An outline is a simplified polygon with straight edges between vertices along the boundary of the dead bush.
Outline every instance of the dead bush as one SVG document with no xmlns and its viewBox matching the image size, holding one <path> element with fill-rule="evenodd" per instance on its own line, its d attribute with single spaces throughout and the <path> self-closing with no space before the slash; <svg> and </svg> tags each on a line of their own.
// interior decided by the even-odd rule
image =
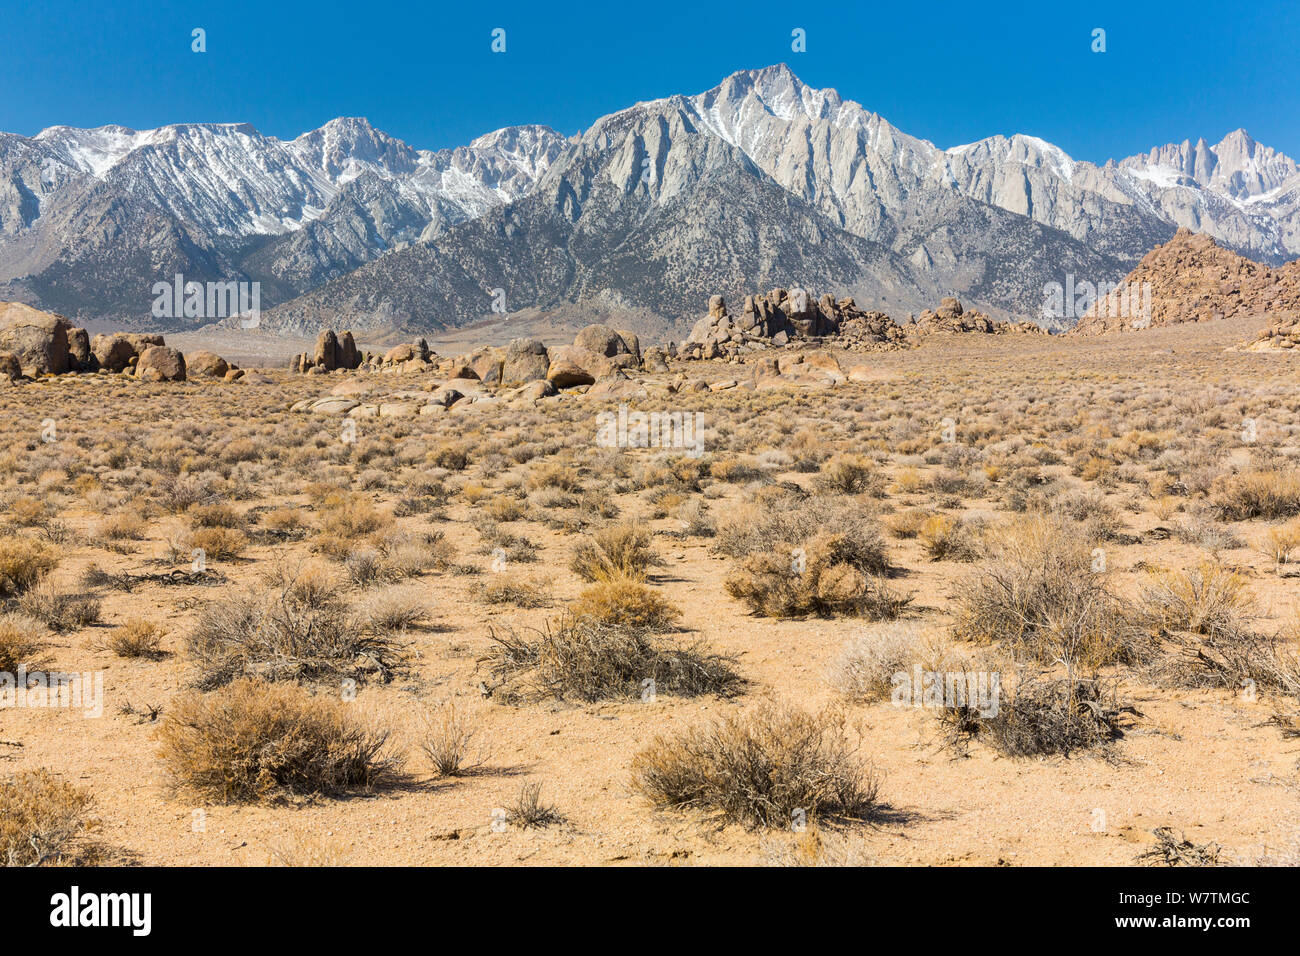
<svg viewBox="0 0 1300 956">
<path fill-rule="evenodd" d="M 40 621 L 55 632 L 63 633 L 77 630 L 92 625 L 100 619 L 101 605 L 98 599 L 90 594 L 64 591 L 45 581 L 25 592 L 18 600 L 18 607 L 21 612 Z"/>
<path fill-rule="evenodd" d="M 36 769 L 0 779 L 0 858 L 7 867 L 27 867 L 45 865 L 74 865 L 92 862 L 94 848 L 85 840 L 97 824 L 88 816 L 94 801 L 89 791 L 61 781 L 44 769 Z"/>
<path fill-rule="evenodd" d="M 226 803 L 333 794 L 373 788 L 394 770 L 397 763 L 387 755 L 388 735 L 357 724 L 342 701 L 310 696 L 303 688 L 242 678 L 210 694 L 191 691 L 178 700 L 159 728 L 160 757 L 175 787 L 208 800 Z"/>
<path fill-rule="evenodd" d="M 30 539 L 15 536 L 0 538 L 0 598 L 19 596 L 33 587 L 59 564 L 58 555 L 52 548 Z"/>
<path fill-rule="evenodd" d="M 1211 488 L 1211 501 L 1224 520 L 1237 521 L 1255 518 L 1286 518 L 1300 514 L 1300 475 L 1293 470 L 1272 470 L 1256 469 L 1220 477 Z"/>
<path fill-rule="evenodd" d="M 421 716 L 422 727 L 419 739 L 419 748 L 439 776 L 448 777 L 462 776 L 471 773 L 482 765 L 486 756 L 481 747 L 479 723 L 470 717 L 462 703 L 452 698 L 437 708 L 423 712 Z"/>
<path fill-rule="evenodd" d="M 671 630 L 680 616 L 680 610 L 639 581 L 626 578 L 611 578 L 596 583 L 585 589 L 570 609 L 575 618 L 613 627 L 622 627 L 659 632 Z"/>
<path fill-rule="evenodd" d="M 878 534 L 874 528 L 865 540 L 843 533 L 821 532 L 802 545 L 773 553 L 751 555 L 742 563 L 741 568 L 726 579 L 724 586 L 728 593 L 746 603 L 754 613 L 762 616 L 784 618 L 813 614 L 825 616 L 841 615 L 862 616 L 874 620 L 896 618 L 911 600 L 893 591 L 879 574 L 884 560 Z"/>
<path fill-rule="evenodd" d="M 338 597 L 320 597 L 309 602 L 289 584 L 261 594 L 244 591 L 206 605 L 187 637 L 187 648 L 199 665 L 198 688 L 211 690 L 242 676 L 255 676 L 270 681 L 295 680 L 318 681 L 346 678 L 387 681 L 401 662 L 400 650 L 391 639 L 353 619 Z"/>
<path fill-rule="evenodd" d="M 699 644 L 680 645 L 638 629 L 603 624 L 567 616 L 532 639 L 509 628 L 491 632 L 493 645 L 484 661 L 489 667 L 495 698 L 507 702 L 548 698 L 573 699 L 591 702 L 611 698 L 632 698 L 661 693 L 685 696 L 712 694 L 726 696 L 738 692 L 743 685 L 732 658 L 712 653 Z"/>
<path fill-rule="evenodd" d="M 879 781 L 872 769 L 860 761 L 846 731 L 844 716 L 831 711 L 815 714 L 789 707 L 765 703 L 752 710 L 656 739 L 633 759 L 633 785 L 658 808 L 695 809 L 750 826 L 787 827 L 797 818 L 813 823 L 868 820 L 876 806 Z"/>
<path fill-rule="evenodd" d="M 36 619 L 20 613 L 0 613 L 0 673 L 14 674 L 22 664 L 30 667 L 42 661 L 49 635 L 46 627 Z"/>
<path fill-rule="evenodd" d="M 135 658 L 156 659 L 162 656 L 161 641 L 163 634 L 162 628 L 153 622 L 138 618 L 130 618 L 123 625 L 116 628 L 107 640 L 107 645 L 117 656 L 125 658 Z"/>
<path fill-rule="evenodd" d="M 632 524 L 614 524 L 598 530 L 589 539 L 580 543 L 576 549 L 570 565 L 571 569 L 586 581 L 595 582 L 621 578 L 643 579 L 648 569 L 663 562 L 651 547 L 651 532 Z"/>
<path fill-rule="evenodd" d="M 1117 660 L 1133 661 L 1149 652 L 1133 634 L 1120 603 L 1107 586 L 1107 574 L 1091 548 L 1091 543 L 1072 525 L 1050 517 L 1034 516 L 1018 520 L 985 538 L 989 556 L 976 571 L 955 584 L 957 620 L 953 636 L 981 644 L 1001 643 L 1014 652 L 1022 653 L 1039 662 L 1098 666 Z"/>
</svg>

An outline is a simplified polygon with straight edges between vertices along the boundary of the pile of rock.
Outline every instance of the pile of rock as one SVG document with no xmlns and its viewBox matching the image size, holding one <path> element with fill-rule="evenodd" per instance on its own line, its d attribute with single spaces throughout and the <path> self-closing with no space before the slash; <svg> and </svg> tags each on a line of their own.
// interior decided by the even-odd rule
<svg viewBox="0 0 1300 956">
<path fill-rule="evenodd" d="M 911 338 L 925 335 L 963 333 L 996 334 L 1047 334 L 1044 329 L 1031 321 L 1011 322 L 996 320 L 977 310 L 965 310 L 958 298 L 944 297 L 937 311 L 926 310 L 903 326 L 904 334 Z"/>
<path fill-rule="evenodd" d="M 1273 269 L 1218 246 L 1212 237 L 1181 228 L 1172 240 L 1150 251 L 1120 285 L 1130 292 L 1130 309 L 1115 309 L 1102 299 L 1079 320 L 1071 334 L 1092 335 L 1193 322 L 1203 322 L 1250 315 L 1287 315 L 1300 310 L 1300 260 Z M 1145 308 L 1148 298 L 1150 315 L 1137 315 L 1131 301 L 1139 298 Z"/>
<path fill-rule="evenodd" d="M 694 326 L 687 340 L 676 347 L 675 354 L 677 358 L 694 359 L 733 358 L 743 354 L 786 345 L 797 337 L 817 337 L 829 335 L 838 329 L 844 305 L 852 306 L 852 299 L 836 301 L 828 293 L 818 301 L 802 290 L 777 288 L 764 295 L 747 295 L 740 316 L 730 316 L 722 295 L 713 295 L 709 301 L 709 313 Z"/>
<path fill-rule="evenodd" d="M 185 381 L 188 374 L 236 380 L 245 373 L 213 353 L 204 351 L 192 353 L 189 359 L 177 350 L 166 346 L 163 336 L 154 334 L 119 333 L 99 334 L 91 338 L 85 329 L 75 327 L 64 317 L 32 308 L 20 303 L 0 303 L 0 381 L 73 373 L 123 374 L 148 382 Z"/>
<path fill-rule="evenodd" d="M 1241 343 L 1241 348 L 1248 351 L 1288 351 L 1300 349 L 1300 311 L 1274 317 L 1265 328 L 1260 330 L 1253 341 Z"/>
<path fill-rule="evenodd" d="M 290 371 L 297 373 L 305 373 L 324 374 L 339 369 L 356 369 L 361 365 L 363 358 L 357 349 L 352 332 L 346 330 L 338 334 L 329 328 L 319 332 L 313 354 L 299 353 L 290 360 Z"/>
</svg>

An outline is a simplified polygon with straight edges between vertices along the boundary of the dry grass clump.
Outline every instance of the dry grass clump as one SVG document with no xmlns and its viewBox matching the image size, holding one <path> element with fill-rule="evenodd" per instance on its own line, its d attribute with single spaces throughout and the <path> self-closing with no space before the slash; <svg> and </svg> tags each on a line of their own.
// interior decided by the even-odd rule
<svg viewBox="0 0 1300 956">
<path fill-rule="evenodd" d="M 239 557 L 247 547 L 248 539 L 242 531 L 224 526 L 202 526 L 194 529 L 184 536 L 184 549 L 189 552 L 202 551 L 205 558 L 217 560 L 229 560 Z"/>
<path fill-rule="evenodd" d="M 212 693 L 188 692 L 175 704 L 158 731 L 161 759 L 175 787 L 217 802 L 246 802 L 294 796 L 330 795 L 355 790 L 369 790 L 391 773 L 397 764 L 387 753 L 388 735 L 355 723 L 343 702 L 312 696 L 302 688 L 243 678 Z"/>
<path fill-rule="evenodd" d="M 886 481 L 871 460 L 859 455 L 841 455 L 828 460 L 821 468 L 818 478 L 818 486 L 832 493 L 850 495 L 859 494 L 867 494 L 879 497 L 884 495 Z"/>
<path fill-rule="evenodd" d="M 874 620 L 896 618 L 911 599 L 892 590 L 879 574 L 886 568 L 878 531 L 873 526 L 865 539 L 846 533 L 821 532 L 800 546 L 771 553 L 751 555 L 723 584 L 729 594 L 745 602 L 756 615 L 785 618 L 812 614 L 862 616 Z"/>
<path fill-rule="evenodd" d="M 31 666 L 41 661 L 49 633 L 44 624 L 38 620 L 23 614 L 9 612 L 0 615 L 0 673 L 14 674 L 21 665 Z"/>
<path fill-rule="evenodd" d="M 989 556 L 974 573 L 957 582 L 955 589 L 957 620 L 953 636 L 982 644 L 998 642 L 1039 662 L 1097 666 L 1114 661 L 1132 659 L 1143 651 L 1126 622 L 1120 603 L 1107 586 L 1107 575 L 1100 567 L 1088 541 L 1074 525 L 1041 515 L 1023 518 L 985 537 Z"/>
<path fill-rule="evenodd" d="M 1202 636 L 1243 630 L 1243 618 L 1251 604 L 1244 577 L 1216 562 L 1204 561 L 1193 568 L 1181 571 L 1152 571 L 1140 597 L 1138 615 L 1141 621 L 1161 636 L 1183 631 Z"/>
<path fill-rule="evenodd" d="M 470 716 L 463 705 L 453 698 L 447 701 L 440 707 L 422 712 L 421 717 L 422 726 L 417 744 L 437 775 L 444 777 L 464 776 L 480 768 L 487 757 L 481 746 L 481 733 L 479 723 Z"/>
<path fill-rule="evenodd" d="M 551 606 L 551 598 L 545 587 L 536 582 L 503 575 L 495 575 L 486 581 L 476 582 L 471 591 L 479 600 L 491 605 L 501 605 L 506 604 L 521 608 L 538 608 Z"/>
<path fill-rule="evenodd" d="M 996 714 L 987 717 L 970 705 L 944 708 L 937 712 L 951 745 L 959 745 L 978 738 L 1007 757 L 1026 757 L 1072 753 L 1105 746 L 1122 736 L 1120 717 L 1127 708 L 1120 704 L 1114 688 L 1107 689 L 1100 679 L 1029 677 L 1016 682 L 1009 699 L 999 700 Z"/>
<path fill-rule="evenodd" d="M 570 564 L 571 569 L 586 581 L 597 582 L 618 579 L 643 579 L 648 569 L 663 563 L 652 547 L 650 532 L 633 524 L 615 524 L 596 530 L 589 540 L 584 540 L 577 546 Z"/>
<path fill-rule="evenodd" d="M 1294 557 L 1300 549 L 1300 520 L 1293 520 L 1285 524 L 1270 527 L 1258 541 L 1256 546 L 1261 553 L 1279 565 L 1292 562 Z"/>
<path fill-rule="evenodd" d="M 646 697 L 647 692 L 689 696 L 712 694 L 727 696 L 738 692 L 745 682 L 733 668 L 734 658 L 709 652 L 699 644 L 682 646 L 638 629 L 567 616 L 532 639 L 511 629 L 490 632 L 493 645 L 483 662 L 488 664 L 496 698 L 506 702 L 552 698 L 594 701 L 613 698 Z"/>
<path fill-rule="evenodd" d="M 6 867 L 27 867 L 45 865 L 73 865 L 86 863 L 93 850 L 84 840 L 97 824 L 88 815 L 93 803 L 90 792 L 61 781 L 44 769 L 37 769 L 4 778 L 0 782 L 0 861 Z"/>
<path fill-rule="evenodd" d="M 831 711 L 815 714 L 790 707 L 766 703 L 750 711 L 732 715 L 710 724 L 692 726 L 672 736 L 660 736 L 633 759 L 633 786 L 660 808 L 689 808 L 704 811 L 728 821 L 763 827 L 788 827 L 798 816 L 810 823 L 861 821 L 869 819 L 877 803 L 879 779 L 869 766 L 862 763 L 848 737 L 843 716 Z"/>
<path fill-rule="evenodd" d="M 541 797 L 541 783 L 524 784 L 512 807 L 507 809 L 506 820 L 509 824 L 524 829 L 538 829 L 564 823 L 566 818 L 554 805 L 544 802 Z"/>
<path fill-rule="evenodd" d="M 368 594 L 361 603 L 359 618 L 370 630 L 380 632 L 395 632 L 424 626 L 429 620 L 429 608 L 418 592 L 406 588 L 394 587 Z"/>
<path fill-rule="evenodd" d="M 831 686 L 847 699 L 857 702 L 869 702 L 888 698 L 892 689 L 894 674 L 908 671 L 921 650 L 921 636 L 919 628 L 897 623 L 874 628 L 849 640 L 829 667 L 827 679 Z"/>
<path fill-rule="evenodd" d="M 397 647 L 387 636 L 353 619 L 337 596 L 300 590 L 287 583 L 261 594 L 244 591 L 207 604 L 187 638 L 187 648 L 199 664 L 198 688 L 217 688 L 241 676 L 255 676 L 269 681 L 296 680 L 318 681 L 343 678 L 387 680 L 402 661 Z"/>
<path fill-rule="evenodd" d="M 73 631 L 92 625 L 100 619 L 101 607 L 100 601 L 91 594 L 68 592 L 55 587 L 47 581 L 27 590 L 18 600 L 18 608 L 25 614 L 40 621 L 52 630 L 59 633 Z"/>
<path fill-rule="evenodd" d="M 570 609 L 575 618 L 613 627 L 622 627 L 659 632 L 671 630 L 680 616 L 680 610 L 639 581 L 627 578 L 611 578 L 594 584 L 585 589 Z"/>
<path fill-rule="evenodd" d="M 154 622 L 139 618 L 129 618 L 124 624 L 114 629 L 107 641 L 107 645 L 117 656 L 125 658 L 135 658 L 156 659 L 162 656 L 161 643 L 164 633 L 161 627 Z"/>
<path fill-rule="evenodd" d="M 59 557 L 53 549 L 37 541 L 16 536 L 0 538 L 0 598 L 19 596 L 33 587 L 58 565 Z"/>
<path fill-rule="evenodd" d="M 1276 470 L 1256 469 L 1225 476 L 1216 481 L 1211 491 L 1211 501 L 1225 520 L 1236 521 L 1257 518 L 1285 518 L 1300 514 L 1300 475 L 1293 470 Z"/>
<path fill-rule="evenodd" d="M 751 503 L 738 509 L 719 528 L 715 546 L 720 553 L 736 558 L 776 551 L 789 552 L 823 531 L 839 534 L 852 541 L 860 565 L 866 573 L 885 574 L 891 569 L 877 520 L 855 499 L 843 496 L 808 496 L 796 487 L 777 486 L 761 491 Z"/>
<path fill-rule="evenodd" d="M 787 839 L 782 840 L 772 839 L 765 843 L 763 865 L 771 867 L 827 867 L 840 868 L 874 866 L 875 860 L 863 844 L 852 840 L 846 835 L 827 832 L 815 826 L 794 833 Z"/>
<path fill-rule="evenodd" d="M 972 522 L 949 516 L 939 514 L 928 517 L 919 529 L 917 537 L 931 560 L 976 561 L 981 554 L 978 530 Z"/>
</svg>

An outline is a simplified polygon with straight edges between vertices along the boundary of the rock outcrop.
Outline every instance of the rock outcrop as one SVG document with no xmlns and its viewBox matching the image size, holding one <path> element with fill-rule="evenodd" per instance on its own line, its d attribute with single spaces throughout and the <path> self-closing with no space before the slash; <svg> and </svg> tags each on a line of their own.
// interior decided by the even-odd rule
<svg viewBox="0 0 1300 956">
<path fill-rule="evenodd" d="M 178 350 L 161 345 L 148 346 L 140 355 L 135 368 L 135 377 L 144 382 L 180 382 L 186 380 L 186 362 L 184 356 Z"/>
<path fill-rule="evenodd" d="M 64 317 L 35 309 L 21 303 L 0 303 L 0 350 L 12 354 L 20 364 L 23 375 L 33 378 L 48 374 L 62 374 L 69 370 L 69 333 L 72 327 Z"/>
<path fill-rule="evenodd" d="M 1300 259 L 1274 269 L 1222 248 L 1209 236 L 1182 229 L 1169 241 L 1151 250 L 1120 284 L 1121 289 L 1130 290 L 1128 309 L 1116 308 L 1111 302 L 1099 301 L 1082 316 L 1070 334 L 1093 335 L 1186 323 L 1213 321 L 1237 316 L 1289 314 L 1300 310 Z M 1149 283 L 1149 312 L 1131 305 L 1135 292 L 1146 302 L 1143 289 Z"/>
</svg>

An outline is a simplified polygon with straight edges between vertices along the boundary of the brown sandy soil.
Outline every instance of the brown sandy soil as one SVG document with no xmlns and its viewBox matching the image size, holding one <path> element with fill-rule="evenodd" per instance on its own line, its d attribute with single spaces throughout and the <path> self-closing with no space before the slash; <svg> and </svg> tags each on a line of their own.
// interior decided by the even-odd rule
<svg viewBox="0 0 1300 956">
<path fill-rule="evenodd" d="M 882 773 L 880 819 L 836 831 L 854 860 L 886 864 L 1128 865 L 1153 844 L 1152 828 L 1171 825 L 1197 844 L 1219 843 L 1228 862 L 1250 862 L 1300 823 L 1300 743 L 1268 720 L 1297 702 L 1278 692 L 1247 696 L 1233 688 L 1164 686 L 1138 667 L 1109 666 L 1135 711 L 1108 754 L 1010 758 L 975 740 L 964 753 L 944 747 L 933 712 L 842 699 L 825 676 L 848 639 L 898 625 L 851 617 L 759 618 L 722 586 L 741 562 L 717 552 L 714 539 L 681 534 L 675 499 L 654 501 L 656 487 L 636 477 L 660 452 L 595 448 L 597 402 L 570 395 L 531 406 L 433 418 L 361 419 L 353 446 L 339 443 L 342 418 L 288 413 L 290 404 L 356 378 L 387 390 L 428 384 L 396 376 L 343 374 L 325 379 L 276 373 L 274 384 L 202 383 L 143 385 L 118 378 L 74 376 L 0 390 L 5 535 L 59 538 L 55 586 L 80 592 L 86 566 L 139 573 L 189 567 L 166 562 L 167 541 L 190 517 L 166 506 L 164 478 L 193 477 L 247 518 L 248 545 L 237 558 L 210 560 L 224 584 L 140 584 L 128 594 L 100 585 L 101 622 L 50 636 L 52 668 L 103 672 L 106 704 L 99 720 L 62 710 L 0 710 L 0 775 L 40 767 L 93 793 L 100 840 L 141 864 L 260 865 L 316 850 L 327 861 L 357 864 L 749 864 L 766 862 L 794 836 L 713 823 L 699 811 L 657 811 L 632 786 L 632 757 L 658 735 L 771 698 L 813 710 L 835 705 L 847 715 L 861 756 Z M 842 358 L 878 370 L 872 384 L 756 392 L 745 388 L 695 395 L 654 392 L 636 407 L 701 412 L 709 460 L 751 464 L 745 480 L 708 479 L 681 499 L 704 498 L 720 527 L 761 481 L 791 481 L 813 490 L 818 475 L 793 467 L 798 455 L 868 454 L 887 483 L 882 497 L 858 494 L 862 509 L 888 519 L 911 508 L 1008 520 L 1008 470 L 991 482 L 980 475 L 999 442 L 1042 451 L 1040 472 L 1057 493 L 1091 489 L 1115 510 L 1121 536 L 1105 545 L 1114 590 L 1135 602 L 1149 565 L 1181 570 L 1213 557 L 1245 577 L 1252 626 L 1271 634 L 1294 625 L 1300 581 L 1253 545 L 1277 521 L 1206 519 L 1237 542 L 1155 533 L 1197 515 L 1213 498 L 1198 473 L 1253 464 L 1295 471 L 1300 358 L 1224 351 L 1255 328 L 1231 321 L 1084 341 L 1022 337 L 935 341 L 916 351 Z M 397 516 L 386 531 L 443 532 L 456 554 L 396 586 L 429 606 L 432 627 L 401 632 L 410 664 L 388 684 L 364 682 L 350 707 L 357 717 L 389 729 L 408 764 L 404 781 L 367 793 L 288 804 L 215 805 L 169 789 L 154 735 L 196 672 L 183 641 L 205 604 L 261 583 L 269 566 L 308 559 L 325 509 L 318 483 L 345 487 L 388 511 L 431 475 L 450 492 L 438 511 Z M 603 521 L 585 508 L 547 507 L 528 476 L 556 463 L 651 529 L 664 565 L 650 570 L 649 586 L 681 609 L 681 627 L 716 651 L 733 655 L 750 685 L 741 696 L 501 704 L 478 693 L 491 627 L 543 627 L 586 587 L 568 565 L 574 547 Z M 942 634 L 954 621 L 955 582 L 980 571 L 980 561 L 931 560 L 917 539 L 885 534 L 896 588 L 914 597 L 903 621 Z M 458 695 L 480 723 L 491 754 L 480 774 L 440 780 L 417 751 L 420 706 Z M 475 521 L 500 497 L 522 501 L 527 515 L 499 526 L 536 546 L 536 561 L 510 560 L 501 575 L 538 582 L 551 598 L 545 609 L 485 604 L 475 588 L 498 577 Z M 493 815 L 533 782 L 567 819 L 546 829 L 492 828 Z M 130 616 L 162 624 L 166 658 L 129 660 L 104 649 L 103 641 Z M 269 510 L 285 506 L 300 509 L 309 533 L 280 541 L 258 532 Z M 95 532 L 107 515 L 143 515 L 143 537 L 107 549 Z M 897 483 L 911 469 L 923 478 L 958 470 L 974 483 L 955 493 Z M 465 470 L 440 469 L 433 458 L 447 442 L 469 449 Z M 943 418 L 955 420 L 957 446 L 983 451 L 962 465 L 939 435 Z M 374 590 L 347 585 L 342 563 L 321 556 L 354 606 Z M 589 518 L 588 531 L 570 532 L 536 520 L 550 513 Z M 683 366 L 688 377 L 741 378 L 733 365 Z M 47 519 L 21 521 L 21 498 L 48 503 Z M 1158 436 L 1151 447 L 1130 452 L 1121 439 L 1135 430 Z M 162 708 L 156 723 L 122 713 L 127 706 Z M 1109 462 L 1101 473 L 1075 474 L 1092 454 Z M 1240 422 L 1257 421 L 1256 440 L 1242 442 Z M 509 453 L 530 444 L 538 454 L 520 464 Z M 55 420 L 57 440 L 41 441 L 44 420 Z"/>
</svg>

